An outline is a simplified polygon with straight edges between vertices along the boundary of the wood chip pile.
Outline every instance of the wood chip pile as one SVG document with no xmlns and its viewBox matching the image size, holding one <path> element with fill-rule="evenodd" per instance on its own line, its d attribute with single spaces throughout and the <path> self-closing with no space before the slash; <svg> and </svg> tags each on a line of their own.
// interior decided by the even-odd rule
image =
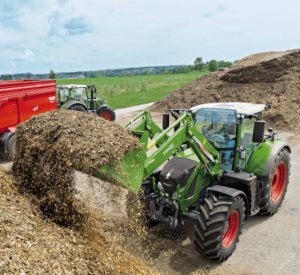
<svg viewBox="0 0 300 275">
<path fill-rule="evenodd" d="M 94 115 L 73 111 L 58 110 L 33 117 L 26 122 L 19 125 L 17 129 L 17 152 L 13 167 L 13 172 L 19 187 L 22 191 L 32 194 L 40 208 L 44 213 L 56 222 L 63 225 L 80 227 L 84 223 L 86 215 L 84 205 L 74 198 L 75 191 L 73 174 L 75 169 L 90 174 L 95 174 L 102 165 L 107 164 L 115 164 L 129 151 L 139 146 L 139 142 L 129 131 L 114 123 L 105 120 Z"/>
<path fill-rule="evenodd" d="M 182 88 L 175 91 L 165 98 L 153 105 L 152 110 L 161 111 L 171 108 L 189 108 L 199 104 L 218 102 L 229 102 L 236 101 L 258 103 L 270 103 L 272 107 L 266 114 L 265 118 L 270 125 L 278 129 L 287 130 L 300 130 L 299 118 L 300 116 L 300 49 L 282 52 L 270 52 L 254 54 L 242 59 L 231 68 L 223 71 L 219 71 L 198 79 Z"/>
<path fill-rule="evenodd" d="M 45 219 L 35 204 L 32 203 L 32 197 L 20 193 L 12 176 L 0 169 L 0 274 L 113 274 L 156 274 L 144 262 L 123 249 L 119 244 L 107 239 L 98 231 L 94 231 L 89 227 L 80 231 L 65 227 L 62 227 Z M 102 225 L 96 223 L 96 227 Z"/>
</svg>

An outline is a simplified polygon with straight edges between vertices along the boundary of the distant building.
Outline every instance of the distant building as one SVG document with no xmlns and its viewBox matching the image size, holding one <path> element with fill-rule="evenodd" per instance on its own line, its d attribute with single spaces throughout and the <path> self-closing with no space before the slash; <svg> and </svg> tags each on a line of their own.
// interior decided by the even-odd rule
<svg viewBox="0 0 300 275">
<path fill-rule="evenodd" d="M 83 74 L 79 74 L 77 75 L 73 75 L 68 78 L 76 79 L 85 78 L 85 75 Z"/>
</svg>

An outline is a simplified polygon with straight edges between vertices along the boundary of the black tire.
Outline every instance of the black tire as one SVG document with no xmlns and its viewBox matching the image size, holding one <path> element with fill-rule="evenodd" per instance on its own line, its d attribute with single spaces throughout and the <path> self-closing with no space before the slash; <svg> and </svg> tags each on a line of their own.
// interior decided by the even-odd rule
<svg viewBox="0 0 300 275">
<path fill-rule="evenodd" d="M 115 121 L 116 117 L 115 111 L 108 106 L 101 106 L 96 109 L 96 111 L 97 115 L 109 121 Z"/>
<path fill-rule="evenodd" d="M 87 110 L 85 107 L 79 104 L 73 104 L 75 105 L 71 105 L 68 109 L 69 110 L 79 111 L 82 112 L 86 112 Z"/>
<path fill-rule="evenodd" d="M 244 200 L 240 197 L 233 198 L 226 196 L 222 196 L 218 197 L 213 194 L 209 194 L 205 199 L 204 203 L 200 207 L 199 211 L 197 211 L 197 218 L 194 223 L 195 237 L 194 244 L 197 251 L 208 259 L 223 261 L 227 260 L 235 250 L 237 242 L 239 241 L 239 237 L 245 218 L 245 213 L 246 209 Z"/>
<path fill-rule="evenodd" d="M 16 134 L 13 134 L 9 136 L 6 142 L 6 159 L 10 161 L 14 160 L 16 153 Z"/>
<path fill-rule="evenodd" d="M 290 169 L 290 154 L 288 150 L 284 147 L 277 155 L 274 163 L 271 169 L 270 173 L 271 177 L 264 181 L 261 192 L 261 200 L 259 205 L 260 207 L 260 214 L 268 215 L 272 215 L 276 213 L 281 205 L 284 199 L 287 189 L 289 181 Z M 271 188 L 276 185 L 278 179 L 280 180 L 282 179 L 281 188 L 278 189 L 276 194 L 276 188 Z M 282 178 L 282 173 L 285 173 L 285 179 Z M 281 167 L 284 166 L 285 168 L 285 172 L 281 172 L 284 168 Z M 279 172 L 279 177 L 277 176 Z"/>
</svg>

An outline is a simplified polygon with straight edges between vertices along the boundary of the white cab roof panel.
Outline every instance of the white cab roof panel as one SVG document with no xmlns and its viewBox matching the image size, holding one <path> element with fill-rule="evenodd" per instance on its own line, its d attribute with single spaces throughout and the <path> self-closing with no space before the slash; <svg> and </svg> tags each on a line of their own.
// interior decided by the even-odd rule
<svg viewBox="0 0 300 275">
<path fill-rule="evenodd" d="M 254 115 L 261 112 L 265 110 L 266 106 L 265 104 L 255 104 L 251 103 L 235 102 L 228 102 L 224 103 L 213 103 L 201 104 L 190 109 L 194 113 L 201 109 L 205 109 L 209 108 L 220 109 L 234 110 L 237 114 L 250 115 Z"/>
<path fill-rule="evenodd" d="M 58 87 L 71 89 L 72 88 L 86 88 L 87 86 L 86 85 L 74 84 L 69 84 L 67 85 L 58 85 Z"/>
</svg>

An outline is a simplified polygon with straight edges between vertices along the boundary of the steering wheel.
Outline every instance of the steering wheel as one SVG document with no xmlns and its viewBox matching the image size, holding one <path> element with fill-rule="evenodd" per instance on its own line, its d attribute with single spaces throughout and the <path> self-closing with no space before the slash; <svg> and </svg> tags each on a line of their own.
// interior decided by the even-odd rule
<svg viewBox="0 0 300 275">
<path fill-rule="evenodd" d="M 224 136 L 216 134 L 214 134 L 209 137 L 210 142 L 212 142 L 215 147 L 221 148 L 225 146 L 225 140 Z"/>
</svg>

